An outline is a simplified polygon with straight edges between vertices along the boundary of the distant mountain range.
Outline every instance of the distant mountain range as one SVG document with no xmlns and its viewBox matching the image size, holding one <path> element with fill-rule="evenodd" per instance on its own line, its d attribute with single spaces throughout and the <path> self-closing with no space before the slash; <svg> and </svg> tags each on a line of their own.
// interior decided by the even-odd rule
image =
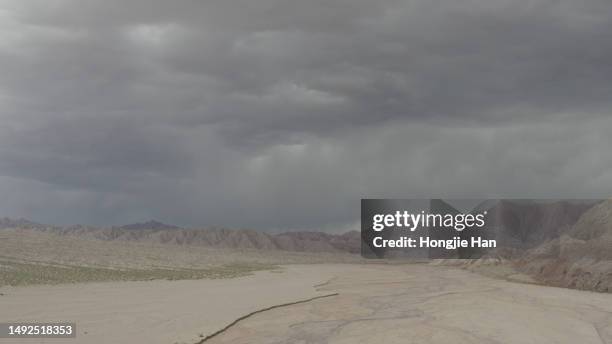
<svg viewBox="0 0 612 344">
<path fill-rule="evenodd" d="M 78 225 L 70 226 L 55 226 L 40 224 L 23 219 L 14 220 L 3 217 L 0 221 L 0 229 L 10 228 L 28 230 L 39 230 L 64 235 L 76 235 L 109 241 L 118 240 L 129 241 L 150 242 L 164 244 L 193 245 L 237 249 L 251 249 L 280 250 L 304 252 L 335 252 L 360 253 L 360 234 L 356 231 L 352 231 L 339 235 L 320 232 L 289 232 L 277 234 L 245 229 L 212 228 L 190 229 L 154 221 L 111 227 L 102 227 Z"/>
<path fill-rule="evenodd" d="M 526 202 L 510 200 L 483 203 L 478 211 L 487 210 L 486 224 L 491 227 L 501 249 L 493 252 L 492 256 L 500 257 L 512 263 L 516 268 L 547 284 L 584 289 L 612 292 L 612 200 L 593 202 L 580 201 L 576 202 Z M 50 232 L 62 235 L 75 235 L 109 241 L 130 241 L 240 249 L 282 250 L 304 252 L 333 252 L 359 254 L 361 247 L 361 235 L 357 230 L 338 235 L 321 232 L 289 232 L 276 234 L 246 229 L 211 228 L 191 229 L 152 221 L 112 227 L 77 226 L 55 226 L 36 223 L 25 219 L 0 218 L 0 229 L 32 230 Z"/>
<path fill-rule="evenodd" d="M 154 242 L 154 243 L 219 247 L 237 249 L 256 249 L 316 252 L 338 252 L 361 253 L 361 237 L 359 232 L 353 231 L 342 234 L 330 234 L 322 232 L 289 232 L 276 234 L 246 229 L 232 229 L 215 227 L 193 229 L 167 224 L 154 220 L 120 226 L 104 227 L 78 225 L 70 226 L 55 226 L 36 223 L 25 219 L 0 218 L 0 228 L 14 228 L 47 231 L 63 235 L 79 235 L 109 241 L 116 240 Z M 571 233 L 574 225 L 586 211 L 593 207 L 593 202 L 530 202 L 507 200 L 485 202 L 478 207 L 480 211 L 488 209 L 487 226 L 492 227 L 499 246 L 521 251 L 534 248 L 551 240 L 558 239 L 563 235 Z"/>
<path fill-rule="evenodd" d="M 150 221 L 142 223 L 137 223 L 125 225 L 120 227 L 120 228 L 128 230 L 169 230 L 182 229 L 181 227 L 170 225 L 160 222 L 154 220 L 150 220 Z"/>
<path fill-rule="evenodd" d="M 0 219 L 0 229 L 12 228 L 33 229 L 43 229 L 47 227 L 53 227 L 51 226 L 47 226 L 30 221 L 22 218 L 18 219 L 13 219 L 6 217 Z"/>
</svg>

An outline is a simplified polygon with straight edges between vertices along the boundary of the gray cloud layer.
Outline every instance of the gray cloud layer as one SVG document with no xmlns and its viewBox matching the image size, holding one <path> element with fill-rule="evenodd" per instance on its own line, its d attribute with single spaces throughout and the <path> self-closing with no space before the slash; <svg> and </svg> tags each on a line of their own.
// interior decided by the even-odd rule
<svg viewBox="0 0 612 344">
<path fill-rule="evenodd" d="M 612 3 L 607 0 L 447 0 L 375 1 L 367 0 L 285 1 L 274 0 L 194 1 L 46 1 L 0 0 L 0 193 L 0 213 L 51 222 L 112 224 L 154 218 L 185 225 L 223 225 L 262 228 L 331 228 L 356 221 L 361 197 L 610 197 L 612 189 L 612 117 Z"/>
</svg>

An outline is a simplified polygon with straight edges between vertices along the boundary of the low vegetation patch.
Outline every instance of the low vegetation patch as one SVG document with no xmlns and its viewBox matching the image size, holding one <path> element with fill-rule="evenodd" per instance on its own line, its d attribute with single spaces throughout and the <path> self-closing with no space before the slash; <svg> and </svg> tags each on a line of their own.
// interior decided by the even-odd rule
<svg viewBox="0 0 612 344">
<path fill-rule="evenodd" d="M 36 263 L 28 262 L 0 261 L 0 286 L 18 286 L 38 284 L 54 284 L 115 281 L 176 280 L 212 279 L 240 277 L 248 275 L 255 271 L 268 270 L 277 270 L 278 266 L 265 264 L 229 264 L 203 269 L 182 268 L 164 269 L 157 268 L 151 269 L 118 269 L 99 267 L 91 267 Z"/>
</svg>

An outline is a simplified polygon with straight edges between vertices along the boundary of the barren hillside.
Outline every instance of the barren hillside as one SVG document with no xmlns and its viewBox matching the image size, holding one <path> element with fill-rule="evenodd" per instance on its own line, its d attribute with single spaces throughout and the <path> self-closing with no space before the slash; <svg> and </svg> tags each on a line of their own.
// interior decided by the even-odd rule
<svg viewBox="0 0 612 344">
<path fill-rule="evenodd" d="M 275 250 L 302 252 L 317 252 L 360 253 L 360 236 L 357 230 L 338 235 L 319 232 L 290 232 L 275 234 L 248 229 L 204 228 L 191 229 L 170 225 L 155 221 L 112 227 L 101 227 L 77 225 L 64 227 L 39 224 L 24 219 L 16 220 L 5 218 L 0 220 L 0 229 L 34 230 L 52 233 L 65 236 L 77 236 L 108 241 L 127 241 L 212 247 L 219 248 Z"/>
<path fill-rule="evenodd" d="M 612 292 L 612 201 L 608 200 L 596 205 L 583 214 L 571 229 L 564 235 L 543 244 L 536 248 L 531 250 L 521 259 L 517 261 L 517 268 L 534 276 L 541 282 L 566 287 L 599 291 Z"/>
</svg>

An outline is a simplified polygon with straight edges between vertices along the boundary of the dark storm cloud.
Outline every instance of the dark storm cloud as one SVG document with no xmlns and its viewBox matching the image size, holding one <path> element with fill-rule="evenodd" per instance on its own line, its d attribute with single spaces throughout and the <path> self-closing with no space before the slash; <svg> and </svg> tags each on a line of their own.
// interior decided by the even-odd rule
<svg viewBox="0 0 612 344">
<path fill-rule="evenodd" d="M 253 0 L 227 1 L 0 1 L 0 192 L 0 211 L 43 221 L 116 223 L 154 218 L 188 225 L 211 224 L 266 228 L 329 228 L 354 222 L 360 197 L 609 197 L 612 178 L 609 155 L 612 101 L 612 6 L 608 0 L 500 0 L 370 1 L 358 0 L 306 1 Z"/>
</svg>

